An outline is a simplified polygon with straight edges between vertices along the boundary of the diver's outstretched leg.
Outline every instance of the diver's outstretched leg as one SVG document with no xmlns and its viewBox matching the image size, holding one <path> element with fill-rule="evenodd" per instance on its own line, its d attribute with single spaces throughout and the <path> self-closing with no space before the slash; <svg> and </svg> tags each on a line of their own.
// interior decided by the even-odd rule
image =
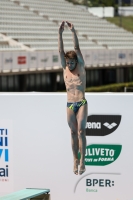
<svg viewBox="0 0 133 200">
<path fill-rule="evenodd" d="M 80 175 L 84 173 L 86 171 L 85 166 L 85 159 L 86 143 L 86 133 L 85 129 L 87 120 L 87 114 L 88 110 L 87 106 L 88 107 L 86 103 L 85 105 L 84 105 L 80 107 L 78 112 L 77 115 L 78 131 L 79 147 L 81 157 L 80 160 L 80 168 L 79 173 Z"/>
<path fill-rule="evenodd" d="M 70 128 L 71 134 L 71 140 L 72 150 L 73 154 L 74 162 L 73 172 L 77 175 L 78 175 L 78 166 L 79 162 L 78 158 L 79 146 L 78 136 L 77 125 L 77 121 L 75 113 L 69 108 L 67 108 L 67 118 L 68 124 Z"/>
</svg>

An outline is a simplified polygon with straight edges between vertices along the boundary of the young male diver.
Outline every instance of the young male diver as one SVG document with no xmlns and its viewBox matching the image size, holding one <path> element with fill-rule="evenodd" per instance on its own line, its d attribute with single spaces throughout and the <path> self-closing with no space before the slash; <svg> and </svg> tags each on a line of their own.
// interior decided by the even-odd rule
<svg viewBox="0 0 133 200">
<path fill-rule="evenodd" d="M 74 166 L 73 170 L 76 175 L 80 174 L 80 175 L 85 172 L 85 159 L 86 141 L 86 137 L 85 128 L 87 119 L 88 107 L 87 100 L 86 102 L 85 96 L 86 80 L 85 63 L 82 54 L 80 50 L 79 44 L 75 29 L 73 24 L 67 21 L 66 22 L 72 34 L 74 45 L 74 51 L 69 51 L 65 53 L 63 43 L 62 34 L 64 30 L 65 21 L 62 21 L 62 22 L 59 28 L 58 36 L 58 40 L 59 52 L 61 60 L 61 64 L 63 68 L 64 80 L 66 86 L 67 98 L 67 118 L 68 124 L 70 128 L 71 134 L 71 139 L 72 147 L 74 162 Z M 81 157 L 79 162 L 78 158 L 78 152 L 80 152 Z M 78 165 L 80 165 L 79 169 L 78 170 Z"/>
</svg>

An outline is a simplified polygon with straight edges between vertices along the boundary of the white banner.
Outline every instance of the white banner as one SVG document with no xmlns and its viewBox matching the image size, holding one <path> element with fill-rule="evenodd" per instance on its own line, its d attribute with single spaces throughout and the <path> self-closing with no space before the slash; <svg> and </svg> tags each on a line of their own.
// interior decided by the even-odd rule
<svg viewBox="0 0 133 200">
<path fill-rule="evenodd" d="M 29 53 L 27 52 L 21 52 L 21 55 L 17 57 L 18 63 L 19 67 L 20 65 L 20 70 L 27 69 L 28 71 L 29 67 Z"/>
<path fill-rule="evenodd" d="M 8 193 L 13 191 L 13 182 L 14 184 L 13 177 L 13 145 L 12 143 L 13 137 L 12 120 L 0 120 L 0 192 L 1 194 Z"/>
<path fill-rule="evenodd" d="M 104 54 L 105 56 L 105 65 L 109 65 L 110 61 L 110 54 L 109 56 L 110 51 L 109 50 L 104 52 L 106 53 Z"/>
<path fill-rule="evenodd" d="M 61 63 L 60 58 L 58 51 L 45 51 L 27 52 L 23 52 L 19 51 L 17 52 L 4 52 L 0 53 L 0 70 L 23 70 L 42 69 L 40 70 L 47 69 L 51 69 L 57 67 L 61 67 Z M 94 50 L 83 50 L 81 51 L 82 53 L 87 67 L 97 67 L 97 66 L 101 67 L 105 65 L 105 66 L 118 65 L 116 64 L 122 65 L 120 64 L 126 65 L 133 63 L 133 55 L 132 57 L 133 50 L 125 50 L 116 50 L 100 49 L 96 49 L 98 50 L 92 49 Z"/>
<path fill-rule="evenodd" d="M 45 59 L 47 59 L 47 61 L 45 63 L 45 68 L 47 69 L 51 69 L 52 68 L 54 63 L 57 59 L 56 55 L 58 54 L 56 54 L 54 58 L 53 53 L 52 51 L 45 51 Z"/>
<path fill-rule="evenodd" d="M 133 16 L 133 6 L 129 6 L 125 7 L 126 6 L 122 7 L 119 7 L 118 9 L 118 13 L 123 16 Z"/>
<path fill-rule="evenodd" d="M 114 17 L 114 7 L 89 7 L 88 10 L 89 12 L 96 16 L 101 17 Z"/>
<path fill-rule="evenodd" d="M 56 66 L 60 67 L 59 66 L 61 67 L 61 63 L 60 59 L 59 52 L 55 50 L 55 51 L 52 52 L 52 63 L 53 67 L 58 67 Z"/>
<path fill-rule="evenodd" d="M 22 66 L 18 63 L 21 62 L 17 59 L 20 57 L 21 57 L 21 52 L 19 51 L 17 52 L 12 52 L 13 61 L 12 68 L 13 70 L 17 70 L 15 69 L 19 70 L 22 68 L 19 66 Z"/>
<path fill-rule="evenodd" d="M 0 137 L 4 137 L 3 144 L 7 144 L 7 142 L 4 130 L 8 129 L 13 141 L 13 159 L 9 157 L 14 167 L 14 187 L 13 191 L 20 190 L 26 188 L 47 188 L 51 190 L 51 200 L 66 200 L 70 199 L 75 200 L 87 199 L 96 200 L 124 200 L 133 198 L 132 185 L 133 187 L 133 158 L 132 160 L 133 148 L 132 142 L 133 140 L 133 136 L 132 132 L 133 128 L 132 118 L 133 108 L 132 104 L 133 100 L 133 95 L 131 94 L 90 94 L 86 93 L 86 98 L 88 102 L 88 115 L 86 127 L 86 134 L 87 142 L 85 159 L 86 171 L 83 175 L 75 175 L 73 172 L 73 157 L 71 147 L 71 134 L 67 123 L 66 106 L 67 98 L 65 93 L 52 93 L 50 94 L 35 93 L 31 94 L 1 94 L 0 99 L 1 123 L 1 129 L 4 129 Z M 3 172 L 7 173 L 5 165 L 1 164 L 0 178 L 3 179 Z M 6 119 L 10 119 L 13 123 L 13 130 L 9 125 Z M 4 159 L 3 155 L 1 150 L 1 159 Z M 8 187 L 4 191 L 11 189 L 11 186 Z M 2 192 L 0 189 L 0 194 L 2 197 Z M 4 148 L 1 144 L 1 149 L 5 149 Z"/>
<path fill-rule="evenodd" d="M 122 60 L 122 64 L 125 65 L 126 65 L 126 64 L 128 61 L 128 51 L 123 49 L 122 52 L 123 59 Z"/>
<path fill-rule="evenodd" d="M 104 66 L 105 64 L 105 54 L 106 50 L 102 49 L 104 50 L 99 50 L 98 53 L 98 61 L 99 65 Z"/>
<path fill-rule="evenodd" d="M 2 61 L 3 70 L 11 70 L 12 68 L 13 61 L 12 54 L 11 52 L 4 52 L 3 55 L 3 63 Z"/>
<path fill-rule="evenodd" d="M 109 56 L 109 65 L 115 64 L 113 65 L 115 65 L 117 59 L 116 58 L 116 50 L 109 50 L 108 54 Z"/>
<path fill-rule="evenodd" d="M 117 50 L 117 63 L 121 64 L 125 64 L 126 66 L 126 50 Z"/>
<path fill-rule="evenodd" d="M 37 59 L 38 57 L 37 62 L 37 68 L 40 69 L 44 69 L 46 64 L 44 64 L 48 62 L 48 58 L 45 56 L 45 52 L 43 51 L 38 51 L 37 54 Z"/>
<path fill-rule="evenodd" d="M 37 69 L 37 53 L 35 52 L 29 52 L 29 69 Z"/>
<path fill-rule="evenodd" d="M 91 66 L 92 64 L 92 51 L 90 50 L 83 50 L 82 53 L 83 51 L 83 56 L 85 60 L 85 64 L 88 66 Z"/>
<path fill-rule="evenodd" d="M 127 50 L 127 64 L 129 64 L 133 63 L 133 50 Z"/>
<path fill-rule="evenodd" d="M 98 66 L 99 62 L 99 55 L 98 54 L 100 50 L 91 50 L 92 52 L 92 66 L 95 66 L 93 67 Z"/>
</svg>

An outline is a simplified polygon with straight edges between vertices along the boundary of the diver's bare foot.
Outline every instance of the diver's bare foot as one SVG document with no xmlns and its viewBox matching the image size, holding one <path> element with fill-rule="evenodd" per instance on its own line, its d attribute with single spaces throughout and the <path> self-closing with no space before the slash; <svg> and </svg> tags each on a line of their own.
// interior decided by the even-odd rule
<svg viewBox="0 0 133 200">
<path fill-rule="evenodd" d="M 80 160 L 76 159 L 74 161 L 74 167 L 73 171 L 77 176 L 78 174 L 78 169 L 79 161 Z"/>
<path fill-rule="evenodd" d="M 85 166 L 85 164 L 84 163 L 80 163 L 80 166 L 79 175 L 81 175 L 86 171 Z"/>
</svg>

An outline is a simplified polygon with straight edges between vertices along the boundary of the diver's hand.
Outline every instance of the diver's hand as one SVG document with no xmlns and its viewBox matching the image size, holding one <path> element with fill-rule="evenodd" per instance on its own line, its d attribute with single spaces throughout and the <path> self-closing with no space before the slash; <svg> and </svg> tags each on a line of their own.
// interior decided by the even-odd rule
<svg viewBox="0 0 133 200">
<path fill-rule="evenodd" d="M 64 30 L 64 27 L 65 21 L 62 21 L 62 22 L 59 28 L 59 34 L 62 34 Z"/>
<path fill-rule="evenodd" d="M 73 32 L 75 31 L 74 26 L 73 24 L 67 21 L 66 22 L 70 30 Z"/>
</svg>

